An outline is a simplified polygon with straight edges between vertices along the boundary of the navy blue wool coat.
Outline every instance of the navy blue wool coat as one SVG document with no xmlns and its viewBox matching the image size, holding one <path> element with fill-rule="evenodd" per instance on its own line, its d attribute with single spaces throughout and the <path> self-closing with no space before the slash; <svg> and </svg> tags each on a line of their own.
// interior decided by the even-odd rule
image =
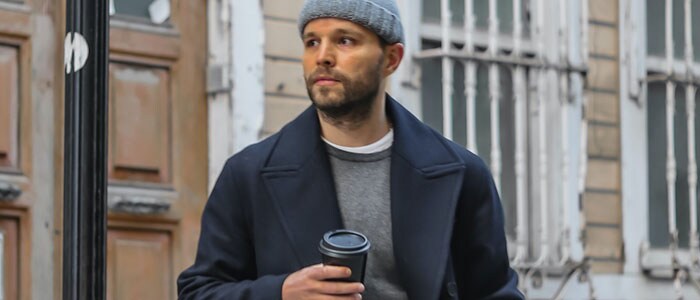
<svg viewBox="0 0 700 300">
<path fill-rule="evenodd" d="M 179 275 L 178 290 L 180 299 L 280 299 L 282 283 L 289 274 L 309 265 L 321 263 L 317 245 L 325 232 L 343 227 L 328 156 L 320 136 L 319 120 L 314 108 L 310 107 L 276 134 L 245 149 L 228 160 L 213 190 L 203 213 L 200 239 L 195 263 Z M 480 158 L 458 145 L 446 139 L 417 119 L 388 95 L 385 108 L 394 127 L 394 142 L 392 148 L 390 185 L 394 254 L 400 280 L 410 299 L 524 299 L 517 289 L 517 277 L 509 266 L 500 200 L 489 170 Z"/>
</svg>

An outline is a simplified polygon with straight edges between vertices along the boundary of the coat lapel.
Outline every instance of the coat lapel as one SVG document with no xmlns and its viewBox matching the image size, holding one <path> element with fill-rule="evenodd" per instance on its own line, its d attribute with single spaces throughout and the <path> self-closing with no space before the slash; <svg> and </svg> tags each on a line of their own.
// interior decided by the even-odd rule
<svg viewBox="0 0 700 300">
<path fill-rule="evenodd" d="M 283 227 L 289 239 L 299 263 L 299 268 L 320 262 L 320 256 L 317 249 L 318 244 L 324 233 L 330 230 L 342 228 L 342 221 L 337 203 L 333 179 L 327 154 L 320 138 L 320 132 L 316 113 L 313 108 L 309 108 L 280 132 L 277 143 L 261 173 L 266 189 L 273 201 Z"/>
<path fill-rule="evenodd" d="M 391 98 L 387 96 L 387 112 L 394 125 L 394 141 L 391 164 L 391 183 L 392 233 L 396 265 L 403 285 L 411 299 L 437 299 L 441 289 L 449 253 L 456 204 L 464 172 L 464 164 L 456 153 L 448 146 L 447 142 L 423 124 Z M 262 170 L 263 181 L 299 262 L 299 268 L 321 261 L 317 250 L 318 242 L 326 231 L 343 227 L 329 161 L 320 133 L 317 115 L 314 108 L 310 107 L 281 131 L 275 147 Z"/>
<path fill-rule="evenodd" d="M 447 141 L 439 137 L 389 97 L 387 103 L 387 110 L 394 123 L 395 136 L 391 166 L 391 195 L 393 243 L 396 263 L 403 285 L 411 299 L 438 299 L 448 259 L 454 219 L 454 213 L 464 175 L 464 164 L 456 153 L 447 145 Z"/>
</svg>

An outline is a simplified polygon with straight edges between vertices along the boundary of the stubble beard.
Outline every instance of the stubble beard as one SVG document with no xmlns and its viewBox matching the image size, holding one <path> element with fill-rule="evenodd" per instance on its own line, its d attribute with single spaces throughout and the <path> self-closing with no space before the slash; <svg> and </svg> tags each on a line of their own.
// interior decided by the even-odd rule
<svg viewBox="0 0 700 300">
<path fill-rule="evenodd" d="M 320 68 L 315 71 L 306 78 L 307 90 L 309 96 L 313 104 L 317 109 L 324 120 L 336 126 L 350 127 L 354 127 L 360 124 L 369 118 L 378 95 L 381 81 L 380 78 L 380 72 L 382 64 L 381 60 L 376 69 L 371 70 L 355 80 L 353 80 L 331 69 L 327 69 Z M 312 78 L 320 74 L 329 75 L 336 79 L 342 86 L 342 91 L 335 87 L 327 87 L 325 86 L 315 87 Z"/>
</svg>

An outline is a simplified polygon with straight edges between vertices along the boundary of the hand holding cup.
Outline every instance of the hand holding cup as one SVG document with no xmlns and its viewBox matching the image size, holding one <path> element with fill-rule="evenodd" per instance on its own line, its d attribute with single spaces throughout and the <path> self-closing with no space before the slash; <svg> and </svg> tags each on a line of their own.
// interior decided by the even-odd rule
<svg viewBox="0 0 700 300">
<path fill-rule="evenodd" d="M 322 261 L 324 265 L 339 266 L 343 266 L 349 268 L 352 274 L 349 278 L 339 279 L 342 281 L 359 282 L 364 283 L 365 268 L 367 260 L 367 255 L 370 248 L 370 242 L 364 235 L 355 231 L 342 229 L 327 232 L 323 237 L 319 244 L 319 251 L 322 257 Z"/>
</svg>

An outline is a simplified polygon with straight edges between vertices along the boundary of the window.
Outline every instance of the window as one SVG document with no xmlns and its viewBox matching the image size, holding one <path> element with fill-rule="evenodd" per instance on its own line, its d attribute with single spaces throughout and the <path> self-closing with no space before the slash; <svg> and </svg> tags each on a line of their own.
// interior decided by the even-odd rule
<svg viewBox="0 0 700 300">
<path fill-rule="evenodd" d="M 699 85 L 700 71 L 700 3 L 696 1 L 670 0 L 646 0 L 646 25 L 647 49 L 646 66 L 646 116 L 647 130 L 648 198 L 648 240 L 651 247 L 658 249 L 671 246 L 698 251 L 697 234 L 697 164 L 700 123 L 697 119 L 699 111 L 697 105 L 700 98 L 696 91 Z"/>
<path fill-rule="evenodd" d="M 112 15 L 134 21 L 149 22 L 155 24 L 162 24 L 167 22 L 170 17 L 170 0 L 110 0 L 110 15 Z"/>
<path fill-rule="evenodd" d="M 0 44 L 0 171 L 16 171 L 20 168 L 18 164 L 19 160 L 20 140 L 19 131 L 20 119 L 19 121 L 21 99 L 20 90 L 20 71 L 21 69 L 19 57 L 20 52 L 17 47 Z"/>
<path fill-rule="evenodd" d="M 422 50 L 416 54 L 422 74 L 420 84 L 422 119 L 444 135 L 478 154 L 490 167 L 502 198 L 510 255 L 516 268 L 519 264 L 557 265 L 573 256 L 581 258 L 583 252 L 578 243 L 578 198 L 583 149 L 581 112 L 583 100 L 583 72 L 585 64 L 585 13 L 586 1 L 512 0 L 473 1 L 469 0 L 422 0 L 420 35 Z"/>
</svg>

